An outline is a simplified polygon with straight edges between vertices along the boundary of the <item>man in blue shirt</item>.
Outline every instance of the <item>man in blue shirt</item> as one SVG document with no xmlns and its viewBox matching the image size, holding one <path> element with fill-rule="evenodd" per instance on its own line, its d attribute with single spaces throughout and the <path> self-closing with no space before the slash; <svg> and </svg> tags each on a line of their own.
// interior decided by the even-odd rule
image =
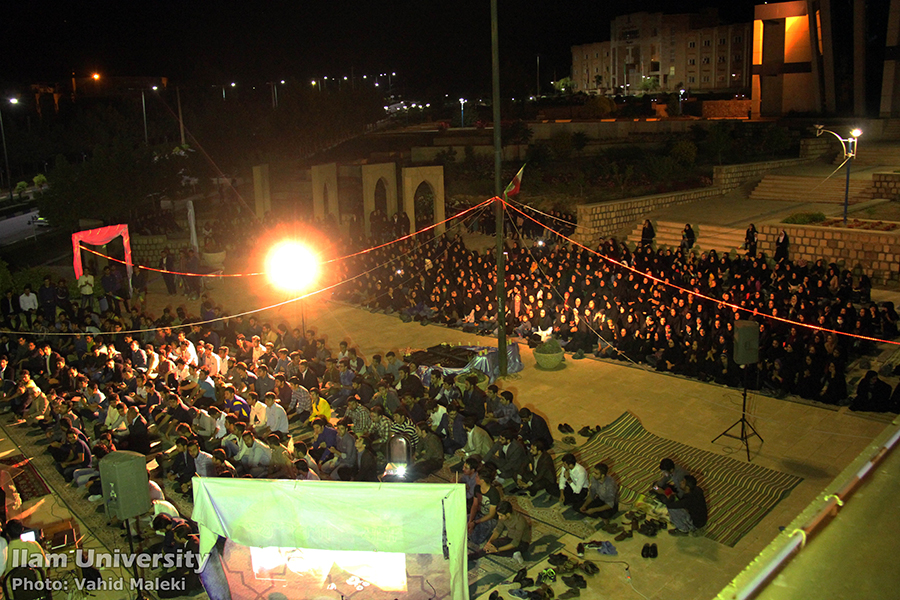
<svg viewBox="0 0 900 600">
<path fill-rule="evenodd" d="M 92 462 L 92 458 L 90 449 L 85 441 L 79 437 L 76 430 L 70 429 L 66 435 L 67 447 L 69 451 L 65 460 L 57 463 L 56 468 L 63 476 L 67 482 L 71 482 L 73 475 L 76 470 L 91 467 Z"/>
</svg>

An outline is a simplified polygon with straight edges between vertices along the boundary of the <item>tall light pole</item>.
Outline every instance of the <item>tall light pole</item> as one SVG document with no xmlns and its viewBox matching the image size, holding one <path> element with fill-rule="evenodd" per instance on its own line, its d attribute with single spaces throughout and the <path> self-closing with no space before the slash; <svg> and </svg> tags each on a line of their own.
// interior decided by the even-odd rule
<svg viewBox="0 0 900 600">
<path fill-rule="evenodd" d="M 467 101 L 467 100 L 463 98 L 459 98 L 460 105 L 461 109 L 461 123 L 460 128 L 464 127 L 464 105 Z"/>
<path fill-rule="evenodd" d="M 6 146 L 5 131 L 3 125 L 2 114 L 2 110 L 0 110 L 0 138 L 2 138 L 2 142 L 7 180 L 7 184 L 9 188 L 9 197 L 10 201 L 13 201 L 13 190 L 11 181 L 11 172 L 8 159 L 7 144 Z M 12 98 L 7 101 L 14 105 L 18 103 L 18 98 Z"/>
<path fill-rule="evenodd" d="M 497 241 L 497 280 L 498 368 L 501 376 L 507 376 L 506 312 L 505 307 L 506 298 L 505 283 L 505 255 L 504 206 L 500 198 L 502 186 L 501 177 L 502 155 L 500 98 L 500 76 L 498 18 L 497 0 L 491 0 L 492 75 L 492 97 L 494 156 L 495 175 L 494 179 L 495 203 L 495 230 Z"/>
<path fill-rule="evenodd" d="M 856 155 L 857 151 L 858 138 L 862 135 L 862 131 L 856 127 L 849 132 L 849 137 L 843 138 L 835 132 L 827 129 L 820 125 L 815 125 L 816 131 L 816 136 L 819 137 L 824 133 L 829 133 L 835 136 L 841 143 L 846 164 L 846 173 L 845 194 L 843 212 L 843 222 L 846 227 L 847 220 L 849 197 L 850 174 L 852 162 Z"/>
</svg>

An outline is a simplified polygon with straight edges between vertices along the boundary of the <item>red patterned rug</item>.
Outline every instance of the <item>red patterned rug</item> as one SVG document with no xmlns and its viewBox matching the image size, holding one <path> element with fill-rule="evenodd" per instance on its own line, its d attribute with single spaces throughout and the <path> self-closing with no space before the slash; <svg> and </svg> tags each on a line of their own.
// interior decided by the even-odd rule
<svg viewBox="0 0 900 600">
<path fill-rule="evenodd" d="M 4 458 L 0 458 L 0 464 L 5 465 L 16 470 L 13 476 L 13 482 L 23 502 L 49 494 L 50 490 L 30 461 L 23 454 L 16 454 Z"/>
</svg>

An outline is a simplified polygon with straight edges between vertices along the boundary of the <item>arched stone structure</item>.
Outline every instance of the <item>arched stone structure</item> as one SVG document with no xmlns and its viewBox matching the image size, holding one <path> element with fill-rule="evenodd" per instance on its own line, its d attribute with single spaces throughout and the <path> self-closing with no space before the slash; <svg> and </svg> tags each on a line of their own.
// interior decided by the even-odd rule
<svg viewBox="0 0 900 600">
<path fill-rule="evenodd" d="M 445 195 L 443 166 L 425 166 L 421 167 L 402 168 L 403 209 L 407 214 L 411 224 L 415 224 L 415 193 L 420 184 L 424 181 L 430 185 L 434 193 L 434 222 L 438 223 L 445 219 Z M 444 233 L 446 228 L 444 223 L 435 228 L 436 234 Z"/>
<path fill-rule="evenodd" d="M 370 214 L 375 208 L 375 193 L 379 180 L 383 181 L 387 199 L 386 215 L 389 219 L 398 209 L 398 195 L 396 171 L 395 163 L 362 164 L 363 210 L 366 236 L 371 234 Z"/>
<path fill-rule="evenodd" d="M 326 163 L 328 164 L 314 165 L 311 168 L 312 190 L 314 210 L 314 217 L 319 220 L 324 219 L 326 214 L 333 214 L 337 222 L 340 223 L 340 212 L 338 200 L 338 169 L 336 163 Z"/>
</svg>

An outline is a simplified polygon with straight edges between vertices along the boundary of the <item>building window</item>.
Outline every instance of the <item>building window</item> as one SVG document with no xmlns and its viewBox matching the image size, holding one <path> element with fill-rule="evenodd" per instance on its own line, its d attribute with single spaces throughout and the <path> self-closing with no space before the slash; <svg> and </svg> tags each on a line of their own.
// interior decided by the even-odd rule
<svg viewBox="0 0 900 600">
<path fill-rule="evenodd" d="M 719 45 L 725 45 L 727 40 L 725 40 L 727 39 L 723 37 L 719 39 Z"/>
<path fill-rule="evenodd" d="M 688 47 L 690 48 L 694 48 L 696 47 L 696 43 L 695 41 L 691 41 L 688 43 Z"/>
<path fill-rule="evenodd" d="M 719 55 L 717 61 L 719 63 L 725 63 L 726 61 L 726 56 L 722 55 Z"/>
<path fill-rule="evenodd" d="M 707 39 L 703 41 L 703 45 L 706 47 L 712 46 L 711 45 L 711 40 Z"/>
<path fill-rule="evenodd" d="M 688 78 L 688 82 L 691 83 L 695 83 L 695 77 L 693 76 L 689 76 Z"/>
<path fill-rule="evenodd" d="M 703 57 L 702 60 L 702 64 L 710 64 L 710 58 L 708 57 Z"/>
<path fill-rule="evenodd" d="M 739 44 L 742 43 L 742 36 L 740 35 L 738 35 L 734 37 L 734 42 L 735 44 Z"/>
<path fill-rule="evenodd" d="M 740 53 L 736 53 L 733 57 L 734 62 L 741 62 L 742 60 L 742 54 Z"/>
<path fill-rule="evenodd" d="M 710 80 L 709 76 L 704 76 L 703 75 L 702 80 L 704 83 L 708 83 Z"/>
<path fill-rule="evenodd" d="M 696 63 L 696 59 L 692 58 L 688 59 L 688 64 L 691 65 L 695 65 Z"/>
</svg>

